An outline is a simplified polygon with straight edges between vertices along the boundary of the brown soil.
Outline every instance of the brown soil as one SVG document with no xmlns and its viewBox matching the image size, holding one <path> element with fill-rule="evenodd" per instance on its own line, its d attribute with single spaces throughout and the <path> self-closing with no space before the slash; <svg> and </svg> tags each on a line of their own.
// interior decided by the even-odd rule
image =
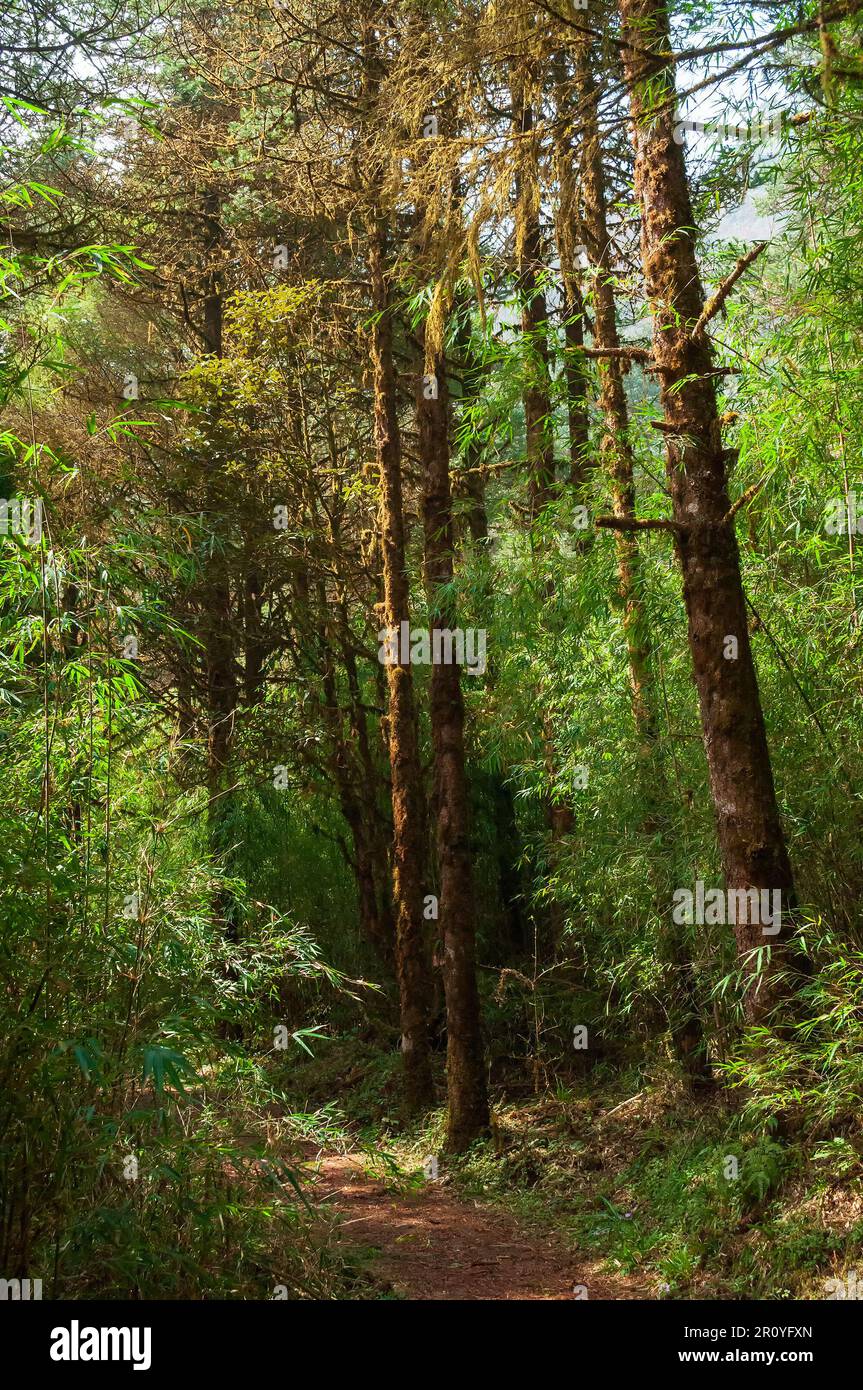
<svg viewBox="0 0 863 1390">
<path fill-rule="evenodd" d="M 374 1250 L 370 1272 L 388 1289 L 407 1300 L 527 1300 L 578 1301 L 577 1286 L 585 1286 L 587 1300 L 632 1299 L 651 1297 L 647 1290 L 624 1278 L 598 1274 L 596 1265 L 568 1251 L 555 1239 L 524 1230 L 511 1216 L 496 1209 L 459 1199 L 445 1182 L 426 1182 L 421 1189 L 404 1191 L 368 1175 L 358 1155 L 326 1155 L 315 1166 L 314 1199 L 340 1215 L 340 1239 L 365 1251 Z"/>
</svg>

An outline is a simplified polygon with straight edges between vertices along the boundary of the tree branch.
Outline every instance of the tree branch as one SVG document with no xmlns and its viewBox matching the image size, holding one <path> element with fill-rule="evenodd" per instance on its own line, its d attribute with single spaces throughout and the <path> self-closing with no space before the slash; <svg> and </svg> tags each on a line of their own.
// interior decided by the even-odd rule
<svg viewBox="0 0 863 1390">
<path fill-rule="evenodd" d="M 609 529 L 623 531 L 658 530 L 669 531 L 673 533 L 680 533 L 683 528 L 677 523 L 669 519 L 639 519 L 632 517 L 607 515 L 595 518 L 595 527 L 602 529 Z"/>
<path fill-rule="evenodd" d="M 767 247 L 768 242 L 761 242 L 740 258 L 735 268 L 705 305 L 692 331 L 692 339 L 702 338 L 707 324 L 722 308 L 733 287 L 745 271 Z"/>
<path fill-rule="evenodd" d="M 578 349 L 587 358 L 623 358 L 635 361 L 646 362 L 651 361 L 651 353 L 649 349 L 641 347 L 633 346 L 629 347 L 595 347 Z"/>
<path fill-rule="evenodd" d="M 744 492 L 733 504 L 722 519 L 722 524 L 726 524 L 733 520 L 739 510 L 741 510 L 757 493 L 763 485 L 765 479 L 761 479 Z"/>
</svg>

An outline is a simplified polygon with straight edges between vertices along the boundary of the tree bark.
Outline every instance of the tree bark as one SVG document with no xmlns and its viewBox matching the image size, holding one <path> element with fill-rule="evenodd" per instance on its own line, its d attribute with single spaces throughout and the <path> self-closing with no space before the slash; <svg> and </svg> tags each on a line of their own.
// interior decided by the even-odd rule
<svg viewBox="0 0 863 1390">
<path fill-rule="evenodd" d="M 569 484 L 576 490 L 581 489 L 589 476 L 591 467 L 590 447 L 589 380 L 584 354 L 585 338 L 585 307 L 580 264 L 577 249 L 581 244 L 580 221 L 578 214 L 578 191 L 573 174 L 574 153 L 570 134 L 566 127 L 557 141 L 555 158 L 560 198 L 556 221 L 556 237 L 561 276 L 564 335 L 563 364 L 566 389 L 570 463 Z M 557 121 L 564 124 L 569 114 L 569 102 L 566 95 L 564 56 L 560 53 L 555 60 Z"/>
<path fill-rule="evenodd" d="M 429 1021 L 431 1002 L 431 973 L 423 930 L 423 806 L 413 681 L 408 655 L 399 650 L 399 660 L 386 666 L 388 690 L 388 739 L 391 770 L 393 821 L 393 897 L 396 919 L 396 954 L 405 1074 L 405 1104 L 410 1113 L 433 1105 L 434 1097 L 429 1045 Z M 371 335 L 376 450 L 380 474 L 385 627 L 399 634 L 402 621 L 409 621 L 409 582 L 407 573 L 400 448 L 389 285 L 384 267 L 383 232 L 376 218 L 369 236 L 369 261 L 374 319 Z"/>
<path fill-rule="evenodd" d="M 689 638 L 719 844 L 727 888 L 779 890 L 783 921 L 779 935 L 764 934 L 762 925 L 748 921 L 735 926 L 737 950 L 745 978 L 744 1010 L 748 1022 L 762 1021 L 791 986 L 791 978 L 781 969 L 792 924 L 793 878 L 777 804 L 755 667 L 749 637 L 737 542 L 730 506 L 711 351 L 705 334 L 694 331 L 705 305 L 692 232 L 693 214 L 682 146 L 675 142 L 675 75 L 661 55 L 671 51 L 668 15 L 663 0 L 619 0 L 635 154 L 635 187 L 642 214 L 641 251 L 646 287 L 654 318 L 652 368 L 658 372 L 665 423 L 667 473 L 676 527 L 675 543 L 682 572 Z M 766 946 L 771 957 L 759 976 L 756 964 Z"/>
<path fill-rule="evenodd" d="M 621 359 L 612 354 L 619 347 L 604 172 L 597 106 L 598 94 L 591 69 L 588 44 L 579 43 L 576 53 L 576 77 L 582 123 L 582 186 L 585 243 L 591 265 L 595 268 L 593 283 L 594 347 L 613 350 L 611 356 L 598 358 L 599 406 L 604 425 L 600 447 L 601 457 L 610 483 L 613 514 L 617 517 L 635 517 L 634 459 L 629 438 L 628 410 Z M 638 540 L 635 531 L 615 531 L 619 590 L 623 607 L 623 626 L 627 651 L 633 715 L 643 769 L 641 782 L 648 790 L 655 785 L 657 754 L 657 730 L 654 709 L 647 693 L 651 683 L 649 635 L 643 593 L 643 579 Z"/>
<path fill-rule="evenodd" d="M 440 880 L 440 928 L 447 1013 L 447 1079 L 448 1101 L 446 1149 L 462 1153 L 475 1139 L 489 1132 L 489 1117 L 475 957 L 475 902 L 472 870 L 464 744 L 464 708 L 459 664 L 433 660 L 431 671 L 431 717 L 437 821 L 437 846 Z M 453 578 L 453 528 L 449 460 L 449 397 L 444 354 L 437 354 L 430 365 L 437 398 L 427 398 L 421 378 L 417 396 L 419 451 L 422 472 L 426 581 L 432 605 L 431 638 L 434 655 L 434 632 L 457 626 L 449 593 Z"/>
<path fill-rule="evenodd" d="M 515 232 L 516 242 L 517 290 L 521 308 L 523 341 L 526 370 L 526 383 L 523 396 L 524 405 L 531 519 L 535 519 L 554 496 L 555 469 L 546 296 L 542 287 L 543 258 L 540 219 L 540 195 L 536 161 L 531 141 L 534 124 L 533 110 L 526 97 L 523 77 L 519 76 L 512 83 L 513 124 L 519 137 L 517 146 Z"/>
</svg>

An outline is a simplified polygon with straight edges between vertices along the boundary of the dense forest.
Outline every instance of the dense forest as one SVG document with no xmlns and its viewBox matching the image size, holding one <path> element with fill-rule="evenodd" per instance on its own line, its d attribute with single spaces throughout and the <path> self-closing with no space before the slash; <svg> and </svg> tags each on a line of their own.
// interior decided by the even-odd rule
<svg viewBox="0 0 863 1390">
<path fill-rule="evenodd" d="M 5 1296 L 74 1300 L 836 1300 L 863 1297 L 863 726 L 863 9 L 851 0 L 234 0 L 3 0 L 0 30 L 0 761 L 0 1266 Z"/>
</svg>

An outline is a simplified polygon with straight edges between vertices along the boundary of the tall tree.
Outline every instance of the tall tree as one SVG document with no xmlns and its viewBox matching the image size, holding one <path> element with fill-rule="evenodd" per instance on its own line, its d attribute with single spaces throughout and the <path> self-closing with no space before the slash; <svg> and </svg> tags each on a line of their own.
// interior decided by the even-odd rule
<svg viewBox="0 0 863 1390">
<path fill-rule="evenodd" d="M 385 628 L 398 645 L 397 658 L 386 663 L 389 698 L 387 720 L 393 807 L 393 895 L 396 919 L 396 945 L 407 1107 L 414 1112 L 431 1103 L 434 1095 L 429 1052 L 429 1016 L 431 997 L 431 976 L 423 925 L 424 822 L 415 697 L 410 657 L 401 639 L 404 624 L 410 625 L 410 598 L 407 565 L 400 438 L 392 329 L 393 304 L 384 259 L 384 233 L 380 219 L 373 219 L 369 235 L 369 265 L 374 319 L 371 334 L 376 445 L 380 479 L 384 596 L 383 609 Z"/>
<path fill-rule="evenodd" d="M 693 236 L 694 217 L 682 144 L 675 140 L 676 93 L 668 10 L 662 0 L 620 0 L 624 65 L 629 91 L 635 159 L 635 188 L 641 212 L 641 254 L 647 294 L 653 316 L 652 369 L 659 377 L 673 520 L 670 524 L 682 573 L 693 672 L 697 688 L 718 838 L 728 889 L 779 891 L 783 910 L 780 934 L 765 935 L 761 924 L 748 920 L 735 924 L 737 948 L 747 985 L 743 1007 L 752 1023 L 767 1016 L 791 983 L 783 949 L 793 929 L 794 882 L 777 803 L 763 713 L 750 640 L 739 556 L 716 391 L 717 374 L 706 328 L 732 288 L 728 282 L 706 303 Z M 621 530 L 638 524 L 620 518 Z"/>
<path fill-rule="evenodd" d="M 440 924 L 443 974 L 447 1008 L 447 1148 L 458 1153 L 488 1130 L 489 1118 L 475 956 L 476 909 L 471 860 L 468 787 L 465 764 L 464 713 L 460 665 L 447 656 L 445 645 L 457 625 L 452 593 L 454 573 L 449 434 L 449 388 L 443 347 L 429 342 L 417 394 L 419 456 L 422 471 L 426 582 L 430 593 L 432 658 L 430 703 L 440 884 Z M 425 328 L 420 339 L 426 344 Z"/>
<path fill-rule="evenodd" d="M 610 484 L 614 519 L 622 525 L 615 530 L 619 591 L 622 605 L 632 709 L 638 747 L 640 792 L 646 811 L 644 831 L 667 840 L 669 792 L 662 759 L 656 686 L 643 562 L 636 529 L 629 529 L 636 516 L 635 459 L 631 441 L 624 371 L 629 365 L 621 354 L 615 287 L 614 247 L 609 228 L 607 181 L 599 117 L 599 93 L 593 73 L 590 43 L 586 37 L 576 45 L 574 67 L 581 126 L 581 179 L 584 237 L 593 269 L 591 301 L 594 321 L 594 350 L 598 355 L 599 392 L 598 403 L 603 422 L 601 454 Z M 669 1010 L 675 1052 L 690 1080 L 702 1082 L 710 1075 L 691 959 L 682 928 L 673 922 L 667 912 L 666 885 L 656 882 L 657 892 L 665 896 L 659 907 L 663 914 L 662 949 L 673 974 L 673 995 Z"/>
</svg>

